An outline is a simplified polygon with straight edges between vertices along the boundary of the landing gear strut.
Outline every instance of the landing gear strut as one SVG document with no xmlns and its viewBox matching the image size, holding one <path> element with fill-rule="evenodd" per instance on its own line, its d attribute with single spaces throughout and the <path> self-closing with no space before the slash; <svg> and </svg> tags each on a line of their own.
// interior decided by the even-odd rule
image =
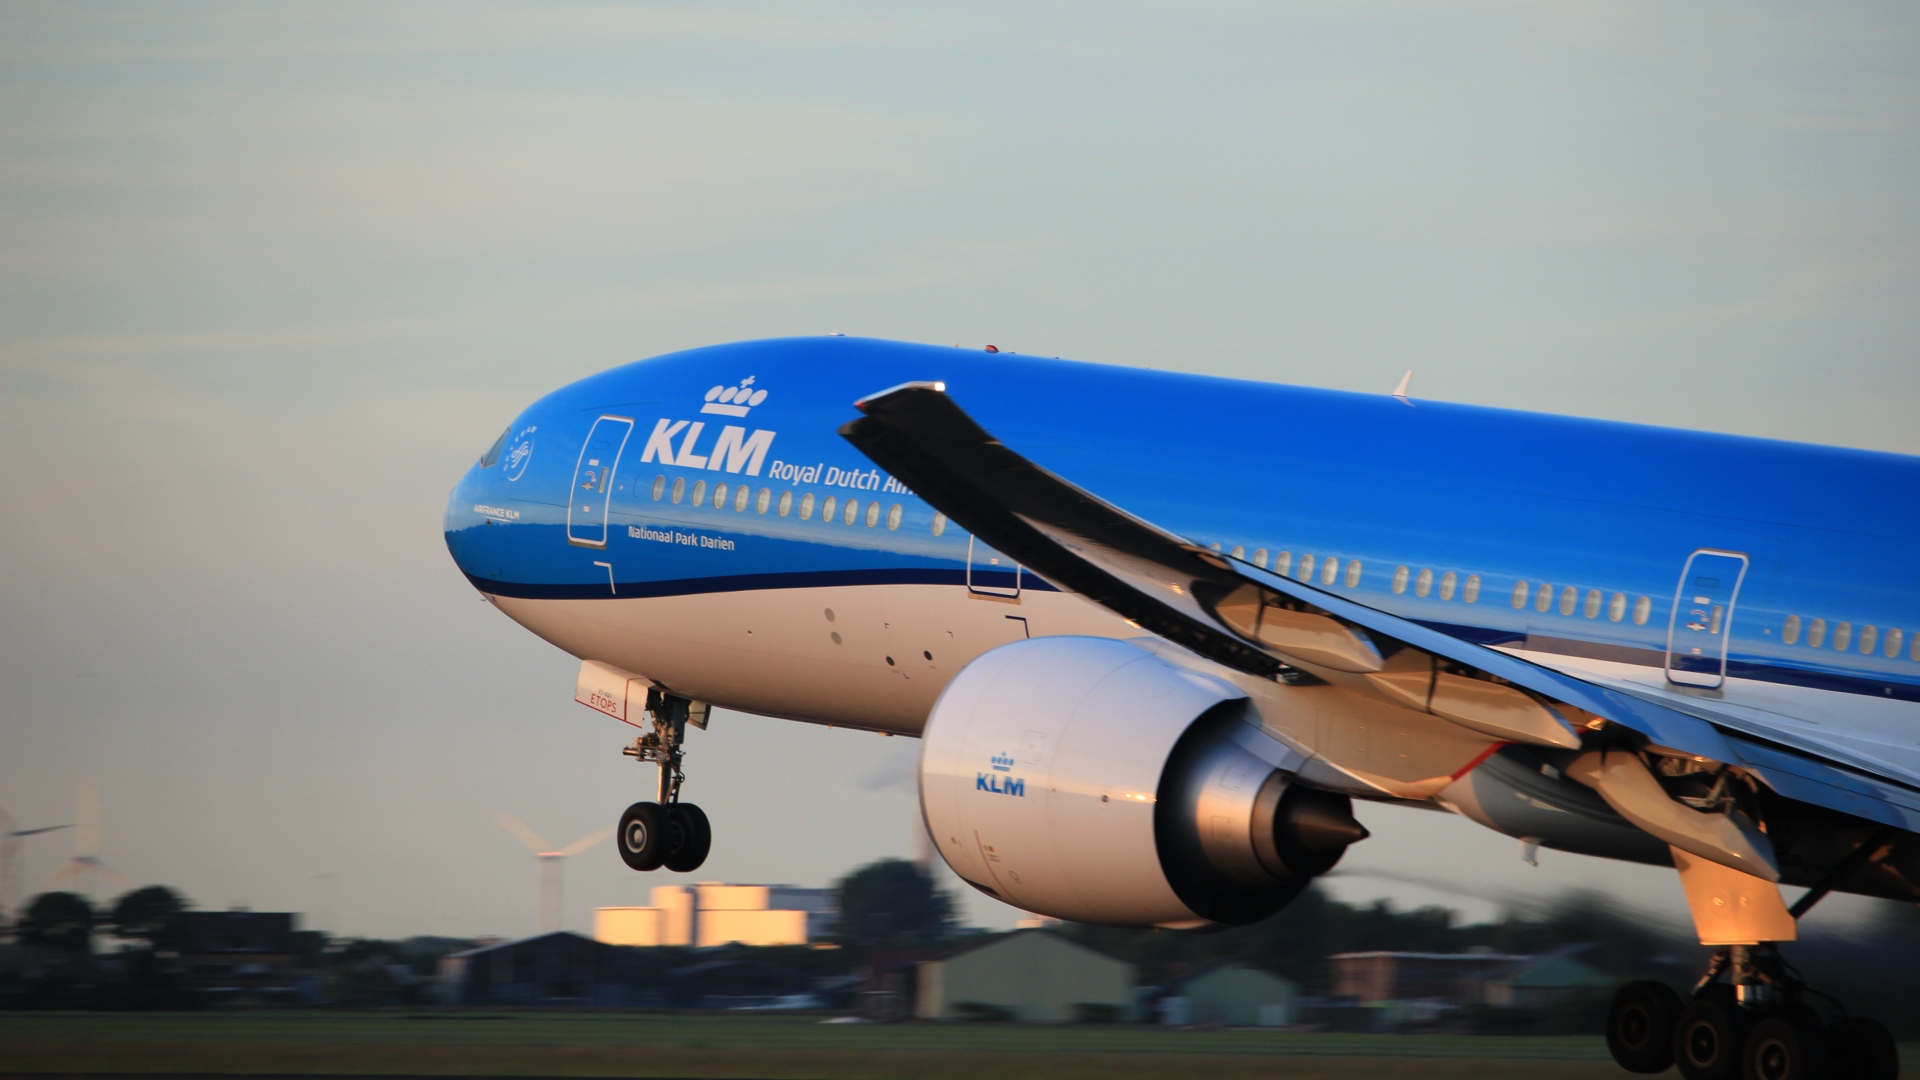
<svg viewBox="0 0 1920 1080">
<path fill-rule="evenodd" d="M 650 689 L 645 708 L 653 730 L 635 739 L 622 753 L 642 763 L 654 763 L 658 768 L 657 802 L 636 802 L 622 815 L 616 840 L 622 858 L 631 869 L 645 872 L 664 868 L 683 873 L 699 869 L 711 848 L 711 829 L 706 815 L 694 804 L 679 802 L 680 789 L 685 779 L 683 764 L 685 731 L 688 724 L 705 729 L 710 706 Z"/>
</svg>

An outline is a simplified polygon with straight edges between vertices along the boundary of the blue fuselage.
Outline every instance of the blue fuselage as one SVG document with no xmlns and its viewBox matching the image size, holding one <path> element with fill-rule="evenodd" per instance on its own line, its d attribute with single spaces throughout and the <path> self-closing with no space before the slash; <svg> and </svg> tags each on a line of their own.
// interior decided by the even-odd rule
<svg viewBox="0 0 1920 1080">
<path fill-rule="evenodd" d="M 1920 689 L 1920 458 L 1457 405 L 863 339 L 825 338 L 752 342 L 686 351 L 624 366 L 569 385 L 533 404 L 457 486 L 446 509 L 446 538 L 457 564 L 483 592 L 500 597 L 579 600 L 681 596 L 832 585 L 949 584 L 982 590 L 1051 589 L 953 528 L 836 434 L 857 398 L 903 381 L 941 380 L 958 403 L 1007 446 L 1105 500 L 1190 539 L 1480 643 L 1678 671 L 1677 682 L 1742 679 L 1914 702 Z"/>
</svg>

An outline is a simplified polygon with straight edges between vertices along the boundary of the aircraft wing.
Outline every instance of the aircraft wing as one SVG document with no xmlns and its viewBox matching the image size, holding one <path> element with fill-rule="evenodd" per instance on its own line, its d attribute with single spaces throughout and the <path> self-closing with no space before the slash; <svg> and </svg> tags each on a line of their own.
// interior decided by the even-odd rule
<svg viewBox="0 0 1920 1080">
<path fill-rule="evenodd" d="M 1628 729 L 1655 746 L 1749 768 L 1783 796 L 1908 830 L 1920 830 L 1920 788 L 1781 731 L 1753 724 L 1725 724 L 1658 699 L 1577 677 L 1471 642 L 1222 555 L 1142 520 L 1042 468 L 998 442 L 949 397 L 940 383 L 908 383 L 857 402 L 863 416 L 844 425 L 839 433 L 954 522 L 1053 583 L 1095 601 L 1145 629 L 1238 671 L 1273 679 L 1334 672 L 1358 675 L 1391 693 L 1397 656 L 1410 649 L 1433 659 L 1434 666 L 1492 685 L 1511 684 L 1544 698 Z M 1564 736 L 1579 745 L 1571 725 Z"/>
</svg>

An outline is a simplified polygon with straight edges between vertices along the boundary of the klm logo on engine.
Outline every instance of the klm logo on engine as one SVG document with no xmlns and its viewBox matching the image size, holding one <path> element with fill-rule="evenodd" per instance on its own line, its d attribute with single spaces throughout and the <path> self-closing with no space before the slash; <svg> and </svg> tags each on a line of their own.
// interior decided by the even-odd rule
<svg viewBox="0 0 1920 1080">
<path fill-rule="evenodd" d="M 976 790 L 1024 798 L 1025 793 L 1024 778 L 999 775 L 1011 772 L 1016 760 L 1004 751 L 990 757 L 991 772 L 976 773 Z"/>
<path fill-rule="evenodd" d="M 646 441 L 641 461 L 700 469 L 759 476 L 767 453 L 776 437 L 775 431 L 760 429 L 749 434 L 744 426 L 724 425 L 712 445 L 703 453 L 697 451 L 706 422 L 660 418 Z M 766 400 L 769 391 L 753 388 L 754 378 L 749 376 L 734 388 L 716 386 L 708 391 L 701 409 L 703 413 L 742 417 Z"/>
<path fill-rule="evenodd" d="M 982 772 L 976 774 L 976 790 L 1018 797 L 1025 797 L 1024 778 L 1017 778 Z"/>
</svg>

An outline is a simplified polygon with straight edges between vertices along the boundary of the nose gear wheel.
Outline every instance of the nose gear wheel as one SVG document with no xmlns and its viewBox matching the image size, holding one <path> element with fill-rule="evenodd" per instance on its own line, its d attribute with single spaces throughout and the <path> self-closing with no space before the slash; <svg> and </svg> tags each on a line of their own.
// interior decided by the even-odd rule
<svg viewBox="0 0 1920 1080">
<path fill-rule="evenodd" d="M 649 689 L 645 713 L 653 729 L 637 738 L 622 754 L 658 766 L 657 801 L 633 803 L 621 817 L 618 832 L 618 848 L 624 862 L 635 871 L 647 872 L 663 868 L 681 873 L 692 872 L 703 864 L 711 848 L 711 828 L 706 814 L 695 805 L 678 801 L 685 778 L 683 767 L 685 731 L 688 724 L 706 728 L 709 706 L 654 689 Z"/>
</svg>

